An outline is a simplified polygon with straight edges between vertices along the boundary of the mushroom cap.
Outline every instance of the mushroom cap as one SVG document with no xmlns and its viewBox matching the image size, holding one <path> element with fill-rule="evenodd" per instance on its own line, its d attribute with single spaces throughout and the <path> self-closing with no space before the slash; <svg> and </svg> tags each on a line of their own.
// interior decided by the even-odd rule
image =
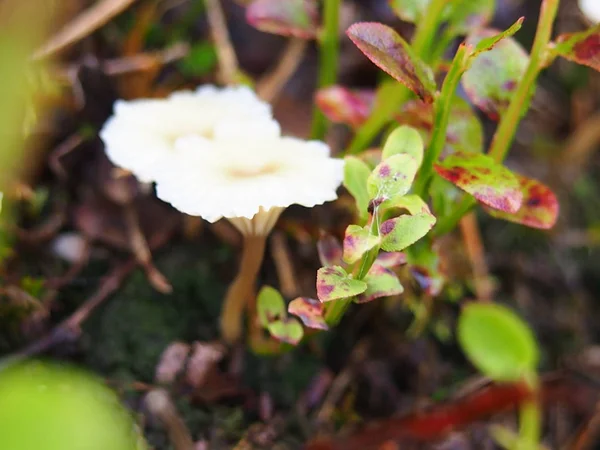
<svg viewBox="0 0 600 450">
<path fill-rule="evenodd" d="M 173 93 L 165 99 L 140 99 L 129 101 L 120 100 L 115 103 L 113 116 L 106 122 L 100 132 L 100 136 L 104 143 L 107 156 L 114 164 L 130 171 L 142 182 L 154 182 L 157 177 L 176 151 L 175 142 L 180 138 L 186 136 L 197 136 L 209 139 L 225 136 L 238 136 L 258 130 L 265 135 L 277 136 L 280 132 L 279 125 L 273 120 L 270 105 L 260 100 L 252 90 L 244 86 L 221 88 L 209 85 L 201 87 L 195 91 L 181 91 Z"/>
<path fill-rule="evenodd" d="M 241 223 L 239 219 L 252 219 L 256 222 L 271 222 L 265 216 L 294 204 L 310 207 L 338 198 L 336 191 L 343 179 L 344 160 L 330 157 L 330 149 L 325 143 L 318 141 L 307 141 L 291 137 L 274 137 L 257 134 L 252 138 L 227 137 L 210 140 L 196 136 L 181 138 L 175 144 L 177 155 L 165 169 L 157 180 L 157 196 L 179 210 L 190 215 L 199 216 L 212 223 L 223 217 L 231 219 L 234 224 Z"/>
<path fill-rule="evenodd" d="M 579 7 L 582 12 L 591 22 L 596 23 L 600 23 L 600 0 L 579 0 Z"/>
</svg>

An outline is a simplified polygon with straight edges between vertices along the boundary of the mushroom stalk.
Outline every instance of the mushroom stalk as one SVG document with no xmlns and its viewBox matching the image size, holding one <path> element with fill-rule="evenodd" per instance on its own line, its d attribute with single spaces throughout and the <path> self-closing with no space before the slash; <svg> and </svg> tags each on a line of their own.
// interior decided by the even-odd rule
<svg viewBox="0 0 600 450">
<path fill-rule="evenodd" d="M 254 289 L 257 277 L 264 258 L 266 243 L 266 236 L 261 234 L 257 235 L 251 234 L 244 237 L 242 256 L 238 273 L 228 289 L 224 302 L 221 314 L 221 329 L 224 340 L 229 343 L 233 343 L 239 340 L 242 334 L 243 321 L 242 320 L 244 311 L 247 306 Z"/>
</svg>

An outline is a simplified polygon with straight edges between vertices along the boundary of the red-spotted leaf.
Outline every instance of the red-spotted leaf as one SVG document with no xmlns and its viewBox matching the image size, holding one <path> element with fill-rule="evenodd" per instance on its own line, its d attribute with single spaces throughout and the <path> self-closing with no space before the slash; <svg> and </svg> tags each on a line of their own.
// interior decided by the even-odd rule
<svg viewBox="0 0 600 450">
<path fill-rule="evenodd" d="M 407 260 L 406 254 L 402 252 L 379 252 L 377 257 L 375 263 L 383 267 L 388 268 L 393 268 L 402 265 L 406 264 Z"/>
<path fill-rule="evenodd" d="M 329 330 L 324 318 L 324 305 L 317 300 L 305 297 L 299 297 L 291 301 L 288 307 L 288 313 L 298 316 L 306 327 L 316 329 Z"/>
<path fill-rule="evenodd" d="M 381 248 L 386 251 L 401 251 L 416 242 L 427 234 L 435 224 L 436 220 L 433 215 L 425 213 L 421 213 L 414 215 L 405 215 L 395 218 L 387 220 L 381 224 L 380 228 L 381 238 Z"/>
<path fill-rule="evenodd" d="M 418 168 L 421 164 L 423 159 L 424 145 L 422 138 L 417 129 L 404 125 L 395 129 L 387 138 L 382 151 L 382 157 L 384 160 L 396 154 L 407 154 L 413 157 L 416 161 Z"/>
<path fill-rule="evenodd" d="M 356 202 L 356 206 L 361 220 L 366 220 L 368 216 L 368 206 L 370 198 L 367 188 L 367 182 L 371 174 L 371 170 L 367 164 L 357 157 L 348 156 L 345 158 L 344 173 L 344 178 L 343 182 L 344 186 L 354 198 Z"/>
<path fill-rule="evenodd" d="M 322 302 L 326 302 L 340 299 L 353 297 L 363 292 L 367 289 L 366 283 L 362 281 L 353 279 L 342 267 L 334 266 L 335 267 L 322 268 L 317 271 L 317 293 L 318 299 Z"/>
<path fill-rule="evenodd" d="M 547 186 L 536 180 L 515 174 L 519 182 L 523 196 L 522 207 L 514 214 L 509 214 L 488 208 L 485 208 L 488 213 L 494 217 L 528 226 L 533 228 L 546 229 L 552 228 L 556 222 L 559 212 L 559 206 L 558 201 L 555 195 Z"/>
<path fill-rule="evenodd" d="M 382 205 L 383 208 L 397 208 L 406 210 L 409 214 L 414 215 L 421 213 L 423 213 L 431 215 L 431 212 L 428 206 L 419 196 L 415 195 L 407 195 L 402 197 L 398 197 L 385 201 Z"/>
<path fill-rule="evenodd" d="M 376 200 L 384 200 L 405 195 L 410 189 L 417 171 L 417 162 L 412 156 L 405 154 L 398 154 L 390 157 L 380 163 L 373 171 L 369 177 L 367 183 L 367 188 L 370 198 Z"/>
<path fill-rule="evenodd" d="M 392 271 L 378 264 L 374 264 L 369 271 L 364 280 L 367 284 L 367 290 L 356 298 L 355 303 L 365 303 L 379 298 L 392 296 L 401 294 L 404 290 L 396 274 Z"/>
<path fill-rule="evenodd" d="M 340 86 L 333 86 L 321 89 L 317 92 L 315 100 L 318 107 L 331 122 L 346 124 L 353 128 L 358 128 L 367 120 L 372 110 L 375 99 L 375 92 L 372 90 L 353 90 Z"/>
<path fill-rule="evenodd" d="M 268 324 L 267 329 L 272 336 L 278 340 L 292 345 L 296 345 L 300 342 L 304 335 L 304 331 L 302 326 L 295 318 L 286 318 L 282 320 L 278 320 Z"/>
<path fill-rule="evenodd" d="M 559 36 L 553 50 L 554 53 L 579 64 L 588 66 L 600 72 L 600 24 L 588 30 L 579 33 L 565 34 Z"/>
<path fill-rule="evenodd" d="M 402 83 L 416 94 L 423 100 L 429 103 L 433 103 L 436 86 L 431 69 L 422 61 L 414 55 L 408 43 L 391 28 L 383 24 L 362 22 L 354 24 L 348 29 L 347 34 L 357 47 L 375 64 L 394 78 Z"/>
<path fill-rule="evenodd" d="M 351 264 L 359 260 L 367 252 L 376 246 L 380 240 L 378 236 L 375 236 L 370 233 L 369 227 L 362 227 L 355 225 L 351 225 L 347 227 L 343 244 L 343 259 L 346 263 Z"/>
<path fill-rule="evenodd" d="M 524 74 L 530 58 L 521 45 L 512 38 L 508 37 L 497 42 L 493 41 L 496 45 L 490 50 L 482 53 L 472 60 L 470 67 L 464 74 L 461 80 L 464 88 L 470 100 L 493 120 L 498 120 L 506 110 L 517 86 Z M 474 48 L 482 41 L 489 47 L 490 43 L 487 39 L 503 34 L 496 30 L 485 29 L 476 31 L 468 36 L 466 43 Z"/>
<path fill-rule="evenodd" d="M 486 155 L 458 152 L 447 157 L 440 163 L 435 165 L 435 169 L 440 176 L 472 195 L 479 201 L 492 208 L 511 213 L 516 213 L 521 206 L 523 196 L 517 179 L 512 172 Z"/>
<path fill-rule="evenodd" d="M 339 265 L 342 263 L 342 257 L 343 253 L 342 246 L 336 238 L 329 234 L 323 234 L 317 243 L 317 249 L 321 266 L 328 267 Z"/>
<path fill-rule="evenodd" d="M 271 323 L 286 317 L 286 308 L 284 299 L 277 290 L 269 286 L 264 286 L 260 291 L 257 298 L 257 313 L 260 324 L 264 327 L 266 327 Z"/>
<path fill-rule="evenodd" d="M 246 8 L 246 18 L 249 24 L 262 31 L 287 36 L 294 36 L 299 38 L 308 39 L 315 38 L 318 32 L 318 13 L 317 2 L 313 0 L 255 0 Z"/>
</svg>

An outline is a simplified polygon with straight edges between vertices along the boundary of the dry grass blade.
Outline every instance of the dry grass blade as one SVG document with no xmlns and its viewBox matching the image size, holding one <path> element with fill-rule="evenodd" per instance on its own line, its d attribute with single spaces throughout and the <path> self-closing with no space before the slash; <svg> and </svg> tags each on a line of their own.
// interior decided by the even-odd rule
<svg viewBox="0 0 600 450">
<path fill-rule="evenodd" d="M 34 59 L 38 59 L 50 56 L 62 50 L 86 37 L 107 23 L 113 18 L 121 13 L 134 3 L 137 0 L 101 0 L 77 16 L 57 33 L 53 36 L 40 48 L 34 54 Z"/>
<path fill-rule="evenodd" d="M 275 68 L 261 79 L 257 87 L 257 93 L 262 99 L 268 102 L 273 102 L 278 96 L 287 82 L 296 71 L 304 55 L 307 45 L 307 41 L 303 39 L 295 38 L 290 40 L 281 58 Z"/>
<path fill-rule="evenodd" d="M 220 0 L 205 0 L 209 25 L 218 56 L 219 64 L 219 69 L 221 81 L 225 84 L 235 84 L 238 79 L 238 74 L 239 70 L 237 56 L 234 48 L 231 42 L 226 20 Z"/>
</svg>

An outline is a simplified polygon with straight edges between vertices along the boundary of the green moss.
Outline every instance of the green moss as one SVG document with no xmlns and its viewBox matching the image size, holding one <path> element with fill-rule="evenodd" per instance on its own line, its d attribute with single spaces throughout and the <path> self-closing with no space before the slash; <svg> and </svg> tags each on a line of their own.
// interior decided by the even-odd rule
<svg viewBox="0 0 600 450">
<path fill-rule="evenodd" d="M 86 325 L 83 340 L 86 351 L 86 362 L 94 369 L 111 377 L 149 382 L 153 379 L 155 368 L 161 354 L 168 344 L 176 340 L 191 342 L 195 340 L 209 340 L 218 337 L 217 319 L 224 290 L 224 286 L 215 274 L 214 267 L 218 264 L 207 251 L 191 252 L 187 249 L 171 248 L 166 256 L 158 260 L 157 265 L 170 281 L 173 287 L 173 293 L 168 295 L 159 294 L 149 284 L 142 271 L 138 270 L 106 305 L 95 313 Z"/>
</svg>

